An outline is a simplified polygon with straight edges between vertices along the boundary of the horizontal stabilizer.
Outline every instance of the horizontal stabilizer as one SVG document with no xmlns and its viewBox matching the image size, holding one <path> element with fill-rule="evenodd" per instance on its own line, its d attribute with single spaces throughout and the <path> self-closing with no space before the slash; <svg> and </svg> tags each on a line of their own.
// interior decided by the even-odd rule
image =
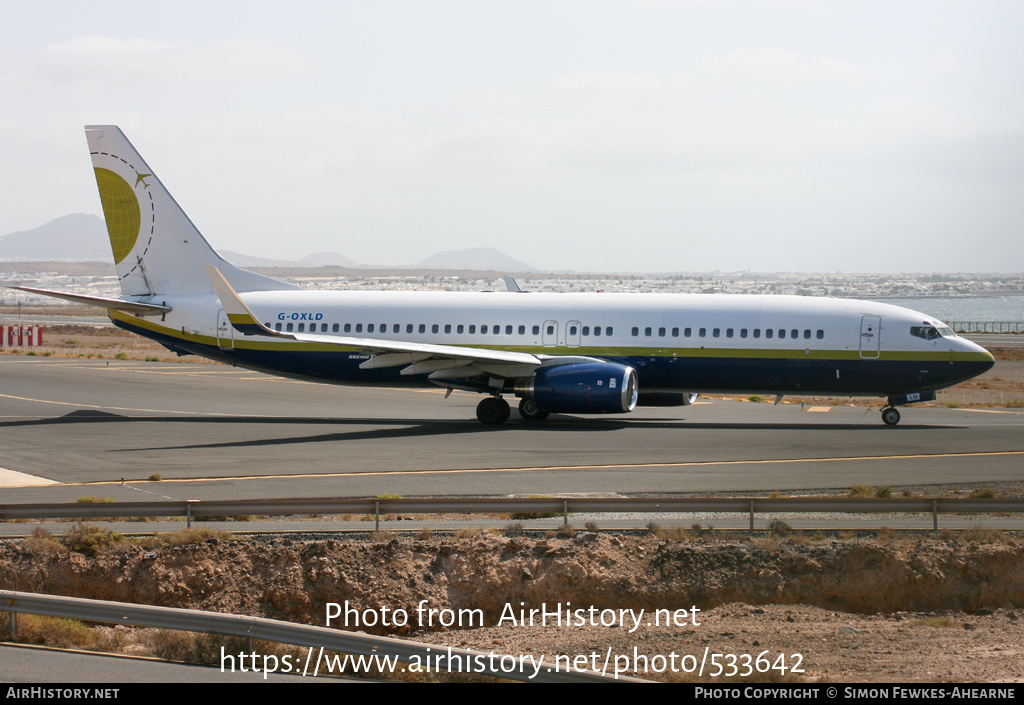
<svg viewBox="0 0 1024 705">
<path fill-rule="evenodd" d="M 84 295 L 20 286 L 9 286 L 9 288 L 88 305 L 127 312 L 143 316 L 163 315 L 172 310 L 170 306 L 117 299 Z"/>
</svg>

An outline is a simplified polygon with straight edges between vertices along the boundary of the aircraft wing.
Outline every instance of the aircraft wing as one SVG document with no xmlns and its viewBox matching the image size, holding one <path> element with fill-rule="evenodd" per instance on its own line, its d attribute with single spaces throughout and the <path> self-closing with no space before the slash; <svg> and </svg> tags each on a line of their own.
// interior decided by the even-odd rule
<svg viewBox="0 0 1024 705">
<path fill-rule="evenodd" d="M 161 315 L 173 310 L 169 306 L 102 297 L 90 296 L 22 286 L 7 286 L 9 288 L 47 296 L 108 309 L 118 310 L 145 316 Z"/>
<path fill-rule="evenodd" d="M 206 269 L 230 322 L 236 330 L 246 334 L 257 334 L 306 342 L 354 347 L 373 356 L 360 365 L 363 369 L 410 365 L 403 373 L 450 372 L 460 368 L 470 368 L 463 371 L 475 375 L 487 373 L 502 377 L 518 377 L 530 375 L 539 367 L 556 362 L 562 364 L 581 361 L 580 357 L 552 357 L 520 352 L 380 339 L 276 331 L 264 325 L 251 311 L 215 266 L 206 264 Z"/>
</svg>

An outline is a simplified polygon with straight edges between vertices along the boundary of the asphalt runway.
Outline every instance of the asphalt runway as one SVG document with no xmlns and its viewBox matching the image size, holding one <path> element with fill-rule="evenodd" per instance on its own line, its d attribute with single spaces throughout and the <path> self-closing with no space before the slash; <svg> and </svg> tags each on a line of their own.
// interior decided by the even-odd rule
<svg viewBox="0 0 1024 705">
<path fill-rule="evenodd" d="M 678 408 L 647 408 L 622 416 L 553 416 L 541 423 L 523 423 L 515 413 L 503 427 L 484 427 L 474 419 L 478 395 L 455 393 L 446 401 L 443 390 L 353 388 L 297 382 L 214 364 L 188 364 L 1 356 L 0 361 L 0 468 L 1 503 L 60 502 L 91 494 L 121 501 L 287 497 L 406 495 L 488 495 L 602 492 L 645 493 L 756 491 L 845 488 L 855 484 L 895 486 L 1024 480 L 1024 411 L 905 407 L 899 427 L 884 427 L 876 407 L 814 407 L 714 401 Z M 21 486 L 34 481 L 58 484 Z M 158 473 L 162 482 L 145 481 Z"/>
</svg>

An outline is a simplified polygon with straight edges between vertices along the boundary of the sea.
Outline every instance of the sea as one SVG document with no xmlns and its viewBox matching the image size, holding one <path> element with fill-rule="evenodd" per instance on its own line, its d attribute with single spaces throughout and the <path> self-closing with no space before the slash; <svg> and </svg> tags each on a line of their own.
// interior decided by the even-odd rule
<svg viewBox="0 0 1024 705">
<path fill-rule="evenodd" d="M 1024 295 L 1008 295 L 1006 296 L 914 297 L 886 298 L 871 299 L 915 310 L 947 323 L 958 322 L 1024 322 Z"/>
</svg>

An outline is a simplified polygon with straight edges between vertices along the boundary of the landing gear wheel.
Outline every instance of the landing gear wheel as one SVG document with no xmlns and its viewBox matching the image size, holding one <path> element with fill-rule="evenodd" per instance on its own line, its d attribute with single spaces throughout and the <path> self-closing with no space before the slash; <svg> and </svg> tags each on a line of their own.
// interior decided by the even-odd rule
<svg viewBox="0 0 1024 705">
<path fill-rule="evenodd" d="M 522 418 L 529 421 L 539 421 L 547 418 L 550 412 L 539 409 L 535 401 L 528 399 L 522 399 L 519 404 L 518 410 Z"/>
<path fill-rule="evenodd" d="M 510 408 L 507 402 L 501 398 L 489 397 L 484 399 L 478 404 L 476 412 L 478 420 L 482 423 L 488 425 L 497 425 L 505 422 L 510 417 Z"/>
<path fill-rule="evenodd" d="M 896 408 L 890 407 L 886 407 L 881 411 L 883 421 L 886 425 L 893 426 L 897 425 L 899 422 L 901 417 L 899 412 Z"/>
</svg>

